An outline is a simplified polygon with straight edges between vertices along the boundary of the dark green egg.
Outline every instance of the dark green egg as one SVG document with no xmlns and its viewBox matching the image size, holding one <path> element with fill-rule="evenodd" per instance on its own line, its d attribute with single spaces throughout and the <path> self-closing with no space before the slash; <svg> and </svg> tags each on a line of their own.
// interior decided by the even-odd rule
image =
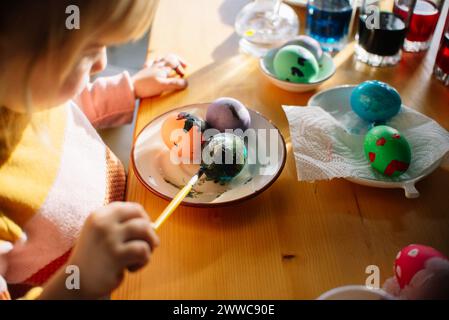
<svg viewBox="0 0 449 320">
<path fill-rule="evenodd" d="M 247 159 L 247 149 L 242 138 L 232 133 L 220 133 L 213 136 L 209 142 L 205 146 L 202 152 L 202 162 L 201 167 L 207 178 L 219 182 L 225 182 L 229 181 L 240 173 L 244 167 Z"/>
</svg>

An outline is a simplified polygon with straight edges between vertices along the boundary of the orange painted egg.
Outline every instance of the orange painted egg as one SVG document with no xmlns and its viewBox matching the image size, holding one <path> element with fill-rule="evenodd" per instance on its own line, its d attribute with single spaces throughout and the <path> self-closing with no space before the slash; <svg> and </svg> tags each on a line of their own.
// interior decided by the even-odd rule
<svg viewBox="0 0 449 320">
<path fill-rule="evenodd" d="M 203 142 L 202 133 L 205 128 L 205 122 L 197 117 L 194 116 L 187 113 L 175 113 L 168 116 L 162 124 L 161 135 L 165 145 L 171 150 L 177 150 L 178 157 L 194 159 L 194 157 L 201 157 L 201 146 Z"/>
</svg>

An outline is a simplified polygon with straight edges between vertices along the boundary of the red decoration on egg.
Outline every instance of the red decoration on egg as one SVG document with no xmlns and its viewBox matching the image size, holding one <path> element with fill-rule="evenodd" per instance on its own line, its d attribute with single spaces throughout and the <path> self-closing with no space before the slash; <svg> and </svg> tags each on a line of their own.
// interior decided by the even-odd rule
<svg viewBox="0 0 449 320">
<path fill-rule="evenodd" d="M 376 157 L 376 154 L 373 152 L 369 152 L 369 156 L 370 162 L 374 162 Z"/>
<path fill-rule="evenodd" d="M 376 142 L 376 145 L 379 146 L 384 146 L 386 142 L 386 139 L 383 137 L 379 138 Z"/>
<path fill-rule="evenodd" d="M 392 137 L 394 139 L 400 139 L 401 136 L 398 134 L 393 134 Z"/>
<path fill-rule="evenodd" d="M 392 176 L 396 171 L 404 172 L 408 169 L 409 165 L 408 163 L 403 162 L 396 160 L 392 160 L 386 168 L 384 172 L 384 174 L 388 176 Z"/>
<path fill-rule="evenodd" d="M 408 285 L 416 274 L 421 270 L 425 269 L 426 263 L 429 259 L 438 257 L 444 259 L 449 260 L 444 255 L 432 247 L 421 245 L 416 244 L 412 244 L 404 248 L 400 251 L 396 257 L 394 268 L 394 272 L 397 280 L 401 289 Z"/>
</svg>

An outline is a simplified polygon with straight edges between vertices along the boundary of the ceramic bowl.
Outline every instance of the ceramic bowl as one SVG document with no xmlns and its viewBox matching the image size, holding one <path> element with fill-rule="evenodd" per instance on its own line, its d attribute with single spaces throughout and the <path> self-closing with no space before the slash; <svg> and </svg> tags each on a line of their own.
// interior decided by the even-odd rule
<svg viewBox="0 0 449 320">
<path fill-rule="evenodd" d="M 359 285 L 351 285 L 335 288 L 326 292 L 316 299 L 318 300 L 395 300 L 395 298 L 384 291 L 380 289 L 374 289 Z"/>
<path fill-rule="evenodd" d="M 349 126 L 354 125 L 353 120 L 354 114 L 351 107 L 350 101 L 350 97 L 355 85 L 343 85 L 319 92 L 310 98 L 308 102 L 308 106 L 318 106 L 332 115 L 339 122 Z M 400 188 L 404 189 L 407 198 L 415 198 L 419 197 L 419 193 L 415 186 L 416 183 L 429 175 L 440 166 L 443 159 L 441 159 L 429 167 L 424 169 L 419 175 L 406 179 L 399 177 L 394 180 L 388 177 L 384 177 L 380 175 L 378 179 L 373 179 L 361 176 L 357 177 L 347 178 L 345 179 L 358 184 L 372 187 L 385 188 Z"/>
<path fill-rule="evenodd" d="M 306 92 L 314 90 L 327 80 L 331 78 L 336 72 L 336 68 L 332 58 L 328 53 L 324 53 L 319 63 L 320 69 L 315 81 L 308 83 L 295 83 L 282 80 L 277 78 L 274 72 L 273 61 L 276 54 L 281 48 L 287 45 L 294 45 L 299 43 L 295 40 L 292 40 L 280 47 L 269 50 L 266 55 L 260 58 L 259 63 L 259 68 L 264 76 L 272 83 L 276 86 L 284 90 L 292 92 Z"/>
<path fill-rule="evenodd" d="M 263 137 L 257 137 L 257 154 L 266 154 L 268 160 L 254 162 L 250 164 L 246 164 L 243 170 L 233 179 L 228 183 L 222 184 L 207 180 L 204 175 L 194 187 L 192 193 L 181 203 L 186 206 L 211 207 L 228 205 L 252 198 L 261 193 L 274 183 L 281 173 L 286 161 L 286 149 L 284 139 L 274 124 L 256 111 L 249 110 L 251 117 L 251 129 L 267 129 L 267 135 Z M 134 171 L 138 179 L 146 188 L 164 199 L 171 200 L 199 169 L 199 164 L 176 164 L 171 160 L 170 151 L 164 144 L 160 133 L 163 122 L 170 115 L 185 112 L 192 114 L 204 119 L 209 103 L 186 106 L 173 110 L 156 118 L 146 125 L 136 138 L 132 152 L 131 160 Z M 275 142 L 275 147 L 267 143 L 271 138 Z"/>
</svg>

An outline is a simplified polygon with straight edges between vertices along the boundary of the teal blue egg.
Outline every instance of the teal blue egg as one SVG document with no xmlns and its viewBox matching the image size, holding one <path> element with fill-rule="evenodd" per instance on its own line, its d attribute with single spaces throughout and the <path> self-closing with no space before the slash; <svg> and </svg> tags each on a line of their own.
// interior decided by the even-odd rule
<svg viewBox="0 0 449 320">
<path fill-rule="evenodd" d="M 385 83 L 376 80 L 372 80 L 361 83 L 353 90 L 350 101 L 352 109 L 358 116 L 367 121 L 372 122 L 383 122 L 388 120 L 398 114 L 401 108 L 402 103 L 401 98 L 396 89 Z"/>
</svg>

